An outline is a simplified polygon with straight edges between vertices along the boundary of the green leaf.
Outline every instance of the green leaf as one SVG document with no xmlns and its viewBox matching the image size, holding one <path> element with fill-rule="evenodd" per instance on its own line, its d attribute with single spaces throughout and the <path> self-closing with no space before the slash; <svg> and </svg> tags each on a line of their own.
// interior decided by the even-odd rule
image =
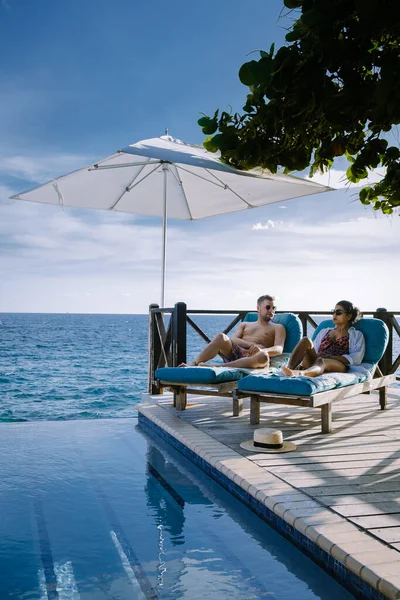
<svg viewBox="0 0 400 600">
<path fill-rule="evenodd" d="M 353 183 L 358 183 L 359 181 L 359 177 L 356 176 L 353 172 L 353 165 L 351 165 L 346 171 L 346 176 L 349 181 Z"/>
<path fill-rule="evenodd" d="M 350 153 L 346 151 L 345 153 L 346 159 L 347 157 L 348 162 L 353 163 L 354 163 L 355 159 L 354 158 Z"/>
<path fill-rule="evenodd" d="M 218 145 L 215 144 L 214 140 L 214 136 L 210 136 L 204 140 L 203 143 L 204 148 L 208 151 L 213 153 L 217 152 L 219 148 Z"/>
<path fill-rule="evenodd" d="M 369 205 L 373 202 L 374 202 L 378 199 L 374 191 L 371 187 L 366 187 L 361 189 L 359 196 L 361 203 L 365 205 Z"/>
<path fill-rule="evenodd" d="M 392 208 L 388 206 L 383 206 L 381 209 L 384 214 L 392 214 L 393 212 Z"/>
<path fill-rule="evenodd" d="M 301 7 L 303 0 L 284 0 L 284 4 L 286 8 L 291 9 L 295 9 Z"/>
<path fill-rule="evenodd" d="M 242 65 L 239 71 L 239 78 L 242 84 L 249 86 L 255 85 L 257 82 L 258 62 L 253 60 Z"/>
<path fill-rule="evenodd" d="M 217 131 L 218 127 L 218 123 L 216 119 L 212 119 L 208 117 L 203 117 L 198 120 L 198 124 L 202 127 L 202 130 L 205 135 L 209 135 L 214 133 Z"/>
</svg>

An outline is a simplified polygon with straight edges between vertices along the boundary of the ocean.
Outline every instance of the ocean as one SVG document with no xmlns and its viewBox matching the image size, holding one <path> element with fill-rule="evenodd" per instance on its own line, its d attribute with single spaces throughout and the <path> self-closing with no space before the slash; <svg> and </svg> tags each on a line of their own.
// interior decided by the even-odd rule
<svg viewBox="0 0 400 600">
<path fill-rule="evenodd" d="M 137 416 L 134 405 L 140 402 L 140 393 L 147 390 L 148 340 L 148 315 L 33 314 L 1 313 L 0 321 L 0 421 L 68 420 L 73 419 L 93 419 Z M 211 338 L 231 321 L 230 316 L 199 316 L 194 319 Z M 188 357 L 192 356 L 203 347 L 204 343 L 189 327 L 188 332 Z"/>
<path fill-rule="evenodd" d="M 20 421 L 120 418 L 136 416 L 135 404 L 140 403 L 140 393 L 147 390 L 148 341 L 148 315 L 37 314 L 1 313 L 0 321 L 0 421 L 11 422 Z M 233 317 L 223 315 L 207 316 L 193 316 L 195 321 L 210 338 L 223 329 Z M 188 360 L 203 347 L 204 341 L 188 326 Z M 398 354 L 398 339 L 395 335 Z"/>
</svg>

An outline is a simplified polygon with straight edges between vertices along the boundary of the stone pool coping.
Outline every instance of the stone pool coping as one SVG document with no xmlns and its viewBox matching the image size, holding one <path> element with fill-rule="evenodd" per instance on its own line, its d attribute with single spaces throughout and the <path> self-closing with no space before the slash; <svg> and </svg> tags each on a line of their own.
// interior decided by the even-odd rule
<svg viewBox="0 0 400 600">
<path fill-rule="evenodd" d="M 344 517 L 321 505 L 311 497 L 267 470 L 185 421 L 159 404 L 143 404 L 138 406 L 139 424 L 157 433 L 241 501 L 313 559 L 358 597 L 370 600 L 400 599 L 400 553 L 374 538 L 351 523 Z"/>
</svg>

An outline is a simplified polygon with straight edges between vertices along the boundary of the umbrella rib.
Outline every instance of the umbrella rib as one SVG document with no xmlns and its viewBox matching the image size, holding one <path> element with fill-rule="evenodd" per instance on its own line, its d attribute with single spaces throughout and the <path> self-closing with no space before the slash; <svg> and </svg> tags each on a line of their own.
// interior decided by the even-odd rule
<svg viewBox="0 0 400 600">
<path fill-rule="evenodd" d="M 131 183 L 129 187 L 126 191 L 130 191 L 135 187 L 138 185 L 153 173 L 157 170 L 160 165 L 160 162 L 158 162 L 156 166 L 147 174 L 139 181 L 138 181 L 132 185 Z M 142 169 L 141 169 L 139 173 L 140 173 Z"/>
<path fill-rule="evenodd" d="M 159 164 L 149 173 L 138 182 L 134 183 L 141 173 L 142 171 L 148 163 L 144 163 L 139 171 L 135 175 L 129 185 L 125 187 L 125 189 L 119 197 L 115 202 L 109 209 L 110 210 L 114 210 L 116 206 L 120 201 L 125 194 L 131 191 L 135 185 L 137 185 L 147 177 L 150 175 L 158 168 Z"/>
<path fill-rule="evenodd" d="M 254 208 L 254 205 L 253 205 L 248 202 L 234 190 L 228 185 L 226 184 L 222 181 L 213 173 L 207 169 L 205 169 L 208 173 L 224 186 L 224 187 L 230 191 L 246 204 L 248 208 Z"/>
<path fill-rule="evenodd" d="M 160 164 L 160 160 L 149 160 L 145 162 L 126 163 L 109 165 L 105 165 L 99 166 L 98 162 L 92 167 L 87 170 L 92 171 L 93 171 L 109 169 L 120 168 L 145 165 L 144 166 L 151 164 Z"/>
<path fill-rule="evenodd" d="M 217 177 L 213 173 L 207 169 L 203 169 L 218 181 L 217 183 L 206 178 L 194 172 L 184 168 L 180 165 L 179 167 L 180 169 L 209 183 L 218 187 L 222 187 L 224 190 L 228 190 L 238 197 L 239 199 L 247 205 L 247 208 L 254 208 L 254 206 L 249 203 L 236 192 L 232 188 Z"/>
<path fill-rule="evenodd" d="M 180 179 L 178 168 L 176 164 L 170 165 L 176 168 L 176 174 L 170 167 L 170 171 L 173 176 L 176 180 L 179 185 L 183 195 L 187 208 L 190 218 L 190 220 L 194 220 L 191 212 L 189 204 L 183 185 L 181 178 Z"/>
<path fill-rule="evenodd" d="M 180 164 L 179 167 L 181 170 L 186 172 L 207 182 L 218 187 L 223 187 L 221 188 L 227 189 L 228 187 L 227 185 L 221 182 L 220 183 L 216 183 L 190 170 L 185 168 Z M 176 163 L 174 163 L 175 165 L 176 167 Z M 207 169 L 203 169 L 206 170 L 207 172 Z"/>
</svg>

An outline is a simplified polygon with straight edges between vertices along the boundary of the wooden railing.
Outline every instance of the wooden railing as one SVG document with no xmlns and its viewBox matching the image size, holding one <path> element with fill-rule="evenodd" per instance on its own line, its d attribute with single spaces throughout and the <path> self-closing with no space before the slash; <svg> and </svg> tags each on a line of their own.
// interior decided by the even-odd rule
<svg viewBox="0 0 400 600">
<path fill-rule="evenodd" d="M 185 303 L 179 302 L 172 308 L 161 308 L 156 304 L 151 304 L 149 308 L 149 392 L 153 394 L 162 393 L 156 384 L 154 373 L 157 368 L 168 366 L 176 366 L 187 361 L 187 329 L 188 325 L 208 344 L 211 340 L 193 320 L 190 315 L 232 315 L 232 320 L 222 332 L 227 334 L 239 323 L 243 320 L 247 312 L 255 312 L 254 309 L 245 311 L 225 310 L 188 310 Z M 384 375 L 396 372 L 400 365 L 400 353 L 397 357 L 393 356 L 394 347 L 393 338 L 394 334 L 400 337 L 400 326 L 396 318 L 400 312 L 390 312 L 383 308 L 379 308 L 374 312 L 364 312 L 364 316 L 372 316 L 385 322 L 389 331 L 389 340 L 387 348 L 379 364 L 380 369 Z M 318 325 L 312 317 L 319 316 L 331 317 L 329 311 L 294 311 L 283 311 L 291 312 L 297 315 L 302 323 L 303 335 L 307 335 L 308 325 L 315 329 Z M 165 327 L 164 315 L 170 315 L 168 327 Z"/>
</svg>

